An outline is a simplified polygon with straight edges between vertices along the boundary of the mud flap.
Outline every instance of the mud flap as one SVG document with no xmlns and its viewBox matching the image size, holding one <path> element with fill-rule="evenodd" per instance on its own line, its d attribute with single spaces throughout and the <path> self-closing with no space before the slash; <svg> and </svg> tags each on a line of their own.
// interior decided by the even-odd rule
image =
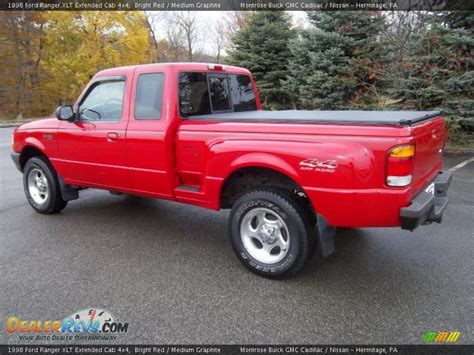
<svg viewBox="0 0 474 355">
<path fill-rule="evenodd" d="M 62 178 L 58 175 L 57 174 L 59 185 L 60 185 L 61 195 L 64 201 L 69 201 L 77 199 L 78 199 L 79 195 L 78 193 L 78 189 L 72 187 L 66 184 L 65 183 Z"/>
<path fill-rule="evenodd" d="M 325 218 L 317 213 L 317 223 L 319 244 L 322 256 L 326 258 L 335 252 L 335 246 L 334 239 L 336 228 L 329 224 Z"/>
</svg>

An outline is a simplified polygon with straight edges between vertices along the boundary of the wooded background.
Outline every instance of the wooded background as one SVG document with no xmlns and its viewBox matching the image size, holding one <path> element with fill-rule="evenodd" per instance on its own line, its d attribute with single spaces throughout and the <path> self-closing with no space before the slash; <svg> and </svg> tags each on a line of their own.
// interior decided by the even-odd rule
<svg viewBox="0 0 474 355">
<path fill-rule="evenodd" d="M 228 12 L 226 16 L 211 26 L 200 12 L 173 12 L 165 13 L 76 11 L 72 12 L 0 12 L 0 117 L 12 119 L 38 117 L 50 114 L 58 104 L 72 102 L 95 73 L 103 68 L 143 63 L 185 61 L 218 62 L 247 67 L 255 77 L 264 107 L 271 109 L 299 108 L 304 109 L 319 109 L 442 110 L 449 119 L 451 144 L 472 145 L 474 108 L 473 89 L 474 76 L 473 67 L 473 12 L 368 12 L 364 11 L 308 12 L 305 25 L 295 24 L 286 12 Z"/>
</svg>

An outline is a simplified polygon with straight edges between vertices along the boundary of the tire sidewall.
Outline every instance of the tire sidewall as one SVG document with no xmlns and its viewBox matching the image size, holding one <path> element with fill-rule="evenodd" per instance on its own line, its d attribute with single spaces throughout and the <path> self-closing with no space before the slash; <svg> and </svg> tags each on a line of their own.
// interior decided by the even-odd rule
<svg viewBox="0 0 474 355">
<path fill-rule="evenodd" d="M 249 268 L 256 273 L 268 276 L 278 276 L 286 273 L 291 269 L 301 256 L 303 247 L 303 237 L 306 232 L 303 224 L 297 212 L 291 208 L 285 207 L 285 203 L 278 198 L 274 197 L 271 193 L 262 191 L 242 198 L 237 201 L 231 213 L 230 230 L 232 245 L 236 254 L 243 263 Z M 240 229 L 243 217 L 254 208 L 265 208 L 269 209 L 278 215 L 285 223 L 288 229 L 290 240 L 290 244 L 288 252 L 281 261 L 271 264 L 265 264 L 252 257 L 245 247 L 241 238 Z"/>
<path fill-rule="evenodd" d="M 25 194 L 29 203 L 36 211 L 44 213 L 48 213 L 53 211 L 55 204 L 57 192 L 57 185 L 55 177 L 52 172 L 51 168 L 42 159 L 38 158 L 30 158 L 25 165 L 23 173 L 23 181 Z M 28 187 L 28 176 L 31 170 L 36 168 L 41 170 L 45 176 L 47 180 L 49 192 L 48 197 L 43 204 L 39 204 L 34 201 L 30 194 Z"/>
</svg>

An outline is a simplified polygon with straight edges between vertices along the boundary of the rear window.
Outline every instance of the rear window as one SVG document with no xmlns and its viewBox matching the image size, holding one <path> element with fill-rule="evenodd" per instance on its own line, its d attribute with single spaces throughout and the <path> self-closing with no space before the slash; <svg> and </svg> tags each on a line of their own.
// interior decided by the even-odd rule
<svg viewBox="0 0 474 355">
<path fill-rule="evenodd" d="M 181 115 L 186 116 L 207 114 L 211 113 L 210 103 L 207 80 L 207 75 L 204 73 L 198 73 L 192 72 L 190 73 L 181 73 L 179 79 L 179 103 Z"/>
<path fill-rule="evenodd" d="M 251 80 L 247 75 L 225 74 L 190 72 L 180 73 L 179 80 L 179 106 L 180 114 L 185 117 L 209 114 L 223 112 L 237 112 L 255 110 L 257 109 L 256 99 Z"/>
<path fill-rule="evenodd" d="M 233 108 L 234 112 L 257 110 L 257 107 L 255 95 L 250 78 L 245 75 L 229 75 L 231 96 Z"/>
<path fill-rule="evenodd" d="M 209 76 L 208 80 L 209 82 L 210 95 L 212 107 L 212 112 L 216 112 L 231 111 L 232 109 L 229 92 L 228 80 L 227 75 L 223 76 Z"/>
</svg>

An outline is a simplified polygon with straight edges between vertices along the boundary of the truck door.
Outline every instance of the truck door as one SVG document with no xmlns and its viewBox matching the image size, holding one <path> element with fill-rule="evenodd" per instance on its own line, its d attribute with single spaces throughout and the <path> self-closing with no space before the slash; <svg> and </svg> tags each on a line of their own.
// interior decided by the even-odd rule
<svg viewBox="0 0 474 355">
<path fill-rule="evenodd" d="M 58 144 L 59 150 L 58 169 L 66 182 L 81 185 L 102 187 L 129 188 L 129 181 L 126 163 L 125 136 L 128 114 L 128 101 L 125 97 L 127 81 L 125 76 L 102 77 L 93 81 L 77 104 L 78 120 L 74 122 L 62 121 L 58 130 Z"/>
<path fill-rule="evenodd" d="M 131 187 L 135 192 L 156 197 L 167 198 L 173 196 L 173 189 L 176 184 L 174 153 L 175 132 L 170 127 L 169 105 L 164 104 L 169 102 L 171 94 L 177 95 L 175 91 L 165 89 L 169 83 L 169 73 L 166 68 L 156 68 L 144 66 L 135 69 L 131 99 L 130 118 L 126 135 L 127 157 Z"/>
</svg>

